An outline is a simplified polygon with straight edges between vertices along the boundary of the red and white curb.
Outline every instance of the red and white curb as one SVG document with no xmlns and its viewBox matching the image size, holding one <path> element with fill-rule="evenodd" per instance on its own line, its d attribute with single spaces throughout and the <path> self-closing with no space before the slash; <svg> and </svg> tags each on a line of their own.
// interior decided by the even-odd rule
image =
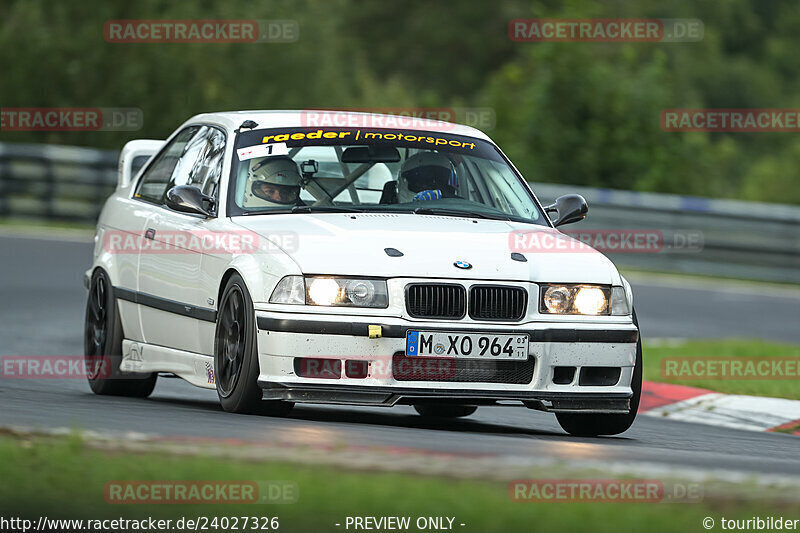
<svg viewBox="0 0 800 533">
<path fill-rule="evenodd" d="M 780 431 L 800 435 L 800 400 L 740 395 L 723 394 L 703 389 L 678 385 L 644 381 L 639 411 L 642 415 L 696 423 L 753 431 Z"/>
</svg>

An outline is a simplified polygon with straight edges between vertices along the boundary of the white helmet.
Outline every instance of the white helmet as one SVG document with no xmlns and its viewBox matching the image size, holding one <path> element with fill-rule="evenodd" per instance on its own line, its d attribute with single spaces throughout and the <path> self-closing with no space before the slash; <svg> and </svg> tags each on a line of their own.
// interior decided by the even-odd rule
<svg viewBox="0 0 800 533">
<path fill-rule="evenodd" d="M 424 200 L 455 196 L 458 186 L 458 179 L 452 163 L 448 157 L 441 153 L 428 151 L 415 154 L 406 160 L 401 167 L 398 179 L 398 203 L 405 203 L 417 200 Z"/>
<path fill-rule="evenodd" d="M 244 207 L 255 207 L 296 205 L 298 201 L 301 187 L 301 177 L 296 163 L 290 158 L 286 156 L 253 159 L 250 163 L 243 204 Z"/>
</svg>

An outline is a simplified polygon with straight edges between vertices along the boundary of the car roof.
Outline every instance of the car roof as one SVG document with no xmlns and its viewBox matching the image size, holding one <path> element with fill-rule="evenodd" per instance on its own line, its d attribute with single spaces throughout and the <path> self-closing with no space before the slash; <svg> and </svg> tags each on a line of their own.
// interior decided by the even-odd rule
<svg viewBox="0 0 800 533">
<path fill-rule="evenodd" d="M 248 110 L 206 113 L 196 115 L 187 121 L 183 126 L 195 123 L 213 123 L 231 130 L 238 128 L 245 120 L 252 120 L 258 124 L 256 129 L 269 128 L 296 127 L 308 128 L 317 127 L 328 127 L 383 128 L 405 130 L 439 132 L 472 137 L 492 142 L 483 132 L 472 127 L 439 120 L 410 116 L 349 111 L 308 109 L 306 110 Z"/>
</svg>

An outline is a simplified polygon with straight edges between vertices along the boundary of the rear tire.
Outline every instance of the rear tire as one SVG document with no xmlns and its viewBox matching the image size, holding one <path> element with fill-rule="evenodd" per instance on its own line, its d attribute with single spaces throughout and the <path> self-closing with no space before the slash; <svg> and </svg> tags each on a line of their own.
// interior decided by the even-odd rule
<svg viewBox="0 0 800 533">
<path fill-rule="evenodd" d="M 638 338 L 635 364 L 631 386 L 633 393 L 630 402 L 630 412 L 626 414 L 586 414 L 556 413 L 557 420 L 562 429 L 571 435 L 578 437 L 590 437 L 616 435 L 627 431 L 632 425 L 636 417 L 640 401 L 642 385 L 642 347 L 640 334 Z M 633 321 L 638 328 L 638 322 L 634 310 Z"/>
<path fill-rule="evenodd" d="M 468 405 L 446 404 L 418 404 L 413 406 L 420 416 L 432 418 L 458 418 L 470 416 L 477 410 L 477 406 Z"/>
<path fill-rule="evenodd" d="M 99 268 L 92 274 L 86 308 L 84 332 L 84 354 L 86 362 L 87 376 L 90 387 L 95 394 L 145 398 L 151 394 L 157 381 L 157 373 L 140 374 L 121 371 L 123 333 L 116 300 L 113 294 L 113 287 L 107 274 Z"/>
<path fill-rule="evenodd" d="M 233 274 L 227 282 L 220 302 L 215 336 L 214 353 L 214 370 L 218 396 L 223 409 L 228 412 L 247 414 L 261 414 L 271 416 L 286 416 L 295 405 L 291 402 L 262 400 L 262 389 L 258 386 L 259 367 L 257 349 L 255 315 L 253 304 L 243 279 L 237 274 Z"/>
</svg>

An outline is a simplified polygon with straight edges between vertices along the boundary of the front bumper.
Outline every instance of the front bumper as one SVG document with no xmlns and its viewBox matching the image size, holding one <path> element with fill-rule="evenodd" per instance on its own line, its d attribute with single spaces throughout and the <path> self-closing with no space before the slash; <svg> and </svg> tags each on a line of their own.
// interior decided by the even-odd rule
<svg viewBox="0 0 800 533">
<path fill-rule="evenodd" d="M 336 403 L 354 405 L 387 406 L 431 402 L 450 402 L 483 405 L 509 401 L 522 402 L 528 407 L 558 412 L 628 413 L 639 331 L 632 323 L 529 322 L 521 324 L 470 324 L 435 321 L 412 321 L 400 318 L 384 317 L 371 320 L 365 317 L 257 311 L 260 382 L 264 399 L 314 403 Z M 408 381 L 395 379 L 391 362 L 405 352 L 405 337 L 408 330 L 529 334 L 529 358 L 534 361 L 530 382 L 514 383 L 447 381 L 438 379 Z M 299 376 L 295 359 L 299 357 L 336 361 L 367 361 L 370 368 L 368 376 L 351 378 L 343 371 L 339 379 Z M 583 382 L 581 375 L 597 368 L 619 370 L 619 378 L 613 383 L 594 384 Z M 568 382 L 556 377 L 560 368 L 575 368 L 573 379 Z"/>
</svg>

